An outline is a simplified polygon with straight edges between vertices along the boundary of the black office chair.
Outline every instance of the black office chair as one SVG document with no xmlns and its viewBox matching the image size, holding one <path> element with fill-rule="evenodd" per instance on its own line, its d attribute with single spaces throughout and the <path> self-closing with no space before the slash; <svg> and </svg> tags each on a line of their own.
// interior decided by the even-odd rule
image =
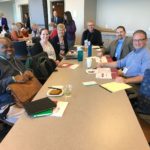
<svg viewBox="0 0 150 150">
<path fill-rule="evenodd" d="M 15 58 L 20 60 L 21 61 L 25 64 L 26 61 L 28 56 L 28 52 L 27 48 L 26 41 L 15 41 L 14 43 L 13 41 L 13 45 L 15 50 Z"/>
</svg>

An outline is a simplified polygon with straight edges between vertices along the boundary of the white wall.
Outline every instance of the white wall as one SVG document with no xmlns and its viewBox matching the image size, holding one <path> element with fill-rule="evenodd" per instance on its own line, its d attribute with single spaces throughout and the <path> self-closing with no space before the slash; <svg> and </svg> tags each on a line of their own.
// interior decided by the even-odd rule
<svg viewBox="0 0 150 150">
<path fill-rule="evenodd" d="M 17 22 L 21 22 L 22 21 L 21 18 L 21 5 L 28 4 L 28 0 L 14 0 L 13 8 L 14 10 L 14 21 Z M 36 1 L 37 0 L 35 0 L 35 1 Z"/>
<path fill-rule="evenodd" d="M 43 8 L 43 4 L 42 0 L 29 0 L 29 11 L 31 24 L 34 23 L 35 23 L 41 26 L 44 26 L 45 22 L 44 21 L 44 15 Z"/>
<path fill-rule="evenodd" d="M 124 25 L 126 28 L 128 33 L 132 33 L 134 31 L 138 29 L 143 29 L 149 33 L 150 27 L 150 1 L 148 0 L 97 0 L 97 24 L 100 26 L 115 28 L 119 25 Z"/>
<path fill-rule="evenodd" d="M 77 34 L 76 38 L 77 36 L 76 40 L 76 43 L 80 43 L 81 39 L 81 36 L 84 29 L 84 0 L 65 0 L 65 11 L 70 11 L 72 14 L 74 20 L 76 24 L 77 29 L 76 36 Z"/>
<path fill-rule="evenodd" d="M 9 27 L 10 27 L 11 23 L 14 22 L 13 14 L 13 10 L 12 3 L 13 5 L 12 1 L 7 1 L 9 2 L 0 2 L 0 12 L 4 13 L 4 15 L 7 19 Z"/>
<path fill-rule="evenodd" d="M 96 12 L 97 8 L 97 0 L 85 0 L 84 6 L 85 6 L 84 12 L 85 18 L 84 17 L 85 27 L 86 29 L 86 23 L 90 20 L 92 20 L 96 22 L 96 14 L 97 10 Z"/>
</svg>

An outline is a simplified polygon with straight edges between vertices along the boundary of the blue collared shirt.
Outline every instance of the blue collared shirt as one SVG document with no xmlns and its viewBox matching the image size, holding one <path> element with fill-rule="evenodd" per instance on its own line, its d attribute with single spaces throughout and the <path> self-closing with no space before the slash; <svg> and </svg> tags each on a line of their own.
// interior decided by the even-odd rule
<svg viewBox="0 0 150 150">
<path fill-rule="evenodd" d="M 127 68 L 127 72 L 123 75 L 127 77 L 131 77 L 140 76 L 138 75 L 144 76 L 144 73 L 146 69 L 150 68 L 150 50 L 146 48 L 140 48 L 142 49 L 138 49 L 134 50 L 128 54 L 125 58 L 122 59 L 117 61 L 117 66 L 118 68 L 122 68 L 126 67 Z"/>
<path fill-rule="evenodd" d="M 122 44 L 123 46 L 124 39 L 120 39 L 119 41 L 118 39 L 117 48 L 116 46 L 115 56 L 118 61 L 120 59 Z"/>
</svg>

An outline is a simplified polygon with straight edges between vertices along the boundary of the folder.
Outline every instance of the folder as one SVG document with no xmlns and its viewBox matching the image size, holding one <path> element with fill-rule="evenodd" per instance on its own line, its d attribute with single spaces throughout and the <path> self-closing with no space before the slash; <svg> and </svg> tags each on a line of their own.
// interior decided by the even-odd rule
<svg viewBox="0 0 150 150">
<path fill-rule="evenodd" d="M 30 102 L 25 103 L 24 106 L 25 109 L 28 115 L 32 117 L 33 116 L 41 116 L 43 113 L 43 115 L 46 114 L 44 115 L 48 114 L 46 115 L 50 114 L 53 109 L 58 105 L 55 104 L 57 103 L 51 100 L 47 97 L 40 99 Z"/>
<path fill-rule="evenodd" d="M 117 92 L 118 91 L 128 89 L 133 87 L 129 85 L 124 83 L 112 82 L 108 82 L 110 83 L 107 83 L 99 85 L 101 87 L 111 92 Z"/>
</svg>

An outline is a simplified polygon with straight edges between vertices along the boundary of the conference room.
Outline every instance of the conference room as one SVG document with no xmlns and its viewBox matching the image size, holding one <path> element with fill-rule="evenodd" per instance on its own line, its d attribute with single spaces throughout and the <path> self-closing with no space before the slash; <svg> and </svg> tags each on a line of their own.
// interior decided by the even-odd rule
<svg viewBox="0 0 150 150">
<path fill-rule="evenodd" d="M 132 149 L 141 150 L 148 150 L 149 148 L 148 142 L 149 130 L 149 125 L 143 120 L 139 122 L 128 97 L 124 89 L 126 88 L 113 92 L 108 91 L 107 87 L 103 86 L 107 83 L 111 83 L 111 88 L 118 74 L 117 69 L 102 68 L 96 69 L 98 62 L 112 62 L 112 59 L 108 56 L 99 57 L 99 52 L 103 49 L 97 45 L 93 45 L 92 50 L 92 55 L 88 57 L 88 52 L 81 43 L 81 37 L 83 32 L 87 27 L 87 22 L 92 19 L 95 23 L 95 28 L 101 31 L 104 48 L 107 47 L 116 37 L 115 29 L 120 25 L 125 26 L 127 36 L 131 37 L 135 30 L 142 29 L 147 33 L 148 39 L 147 45 L 149 48 L 149 30 L 148 11 L 149 2 L 145 0 L 141 2 L 137 1 L 123 1 L 97 0 L 93 1 L 87 0 L 86 1 L 80 0 L 75 1 L 66 0 L 57 2 L 55 3 L 63 2 L 64 11 L 69 10 L 72 14 L 73 19 L 76 24 L 76 39 L 74 49 L 83 49 L 83 59 L 62 59 L 60 66 L 57 66 L 55 71 L 50 76 L 33 99 L 33 102 L 42 98 L 47 97 L 57 104 L 56 109 L 45 116 L 38 116 L 37 113 L 34 117 L 29 116 L 25 109 L 20 108 L 21 114 L 16 122 L 5 137 L 0 144 L 0 149 L 12 149 L 16 150 L 21 149 L 29 150 L 40 149 L 46 150 L 53 149 L 96 149 L 104 149 L 109 150 L 116 149 L 127 150 Z M 51 0 L 40 1 L 26 0 L 22 1 L 17 0 L 13 1 L 0 1 L 0 9 L 5 15 L 8 21 L 8 25 L 10 26 L 12 22 L 22 22 L 21 9 L 23 5 L 27 5 L 31 23 L 35 23 L 42 28 L 45 27 L 51 30 L 51 26 L 49 26 L 54 6 Z M 51 94 L 51 90 L 58 90 L 60 93 L 56 95 Z M 93 61 L 89 68 L 89 59 Z M 140 11 L 142 6 L 145 11 Z M 138 15 L 133 16 L 133 12 Z M 142 23 L 139 19 L 142 18 Z"/>
</svg>

